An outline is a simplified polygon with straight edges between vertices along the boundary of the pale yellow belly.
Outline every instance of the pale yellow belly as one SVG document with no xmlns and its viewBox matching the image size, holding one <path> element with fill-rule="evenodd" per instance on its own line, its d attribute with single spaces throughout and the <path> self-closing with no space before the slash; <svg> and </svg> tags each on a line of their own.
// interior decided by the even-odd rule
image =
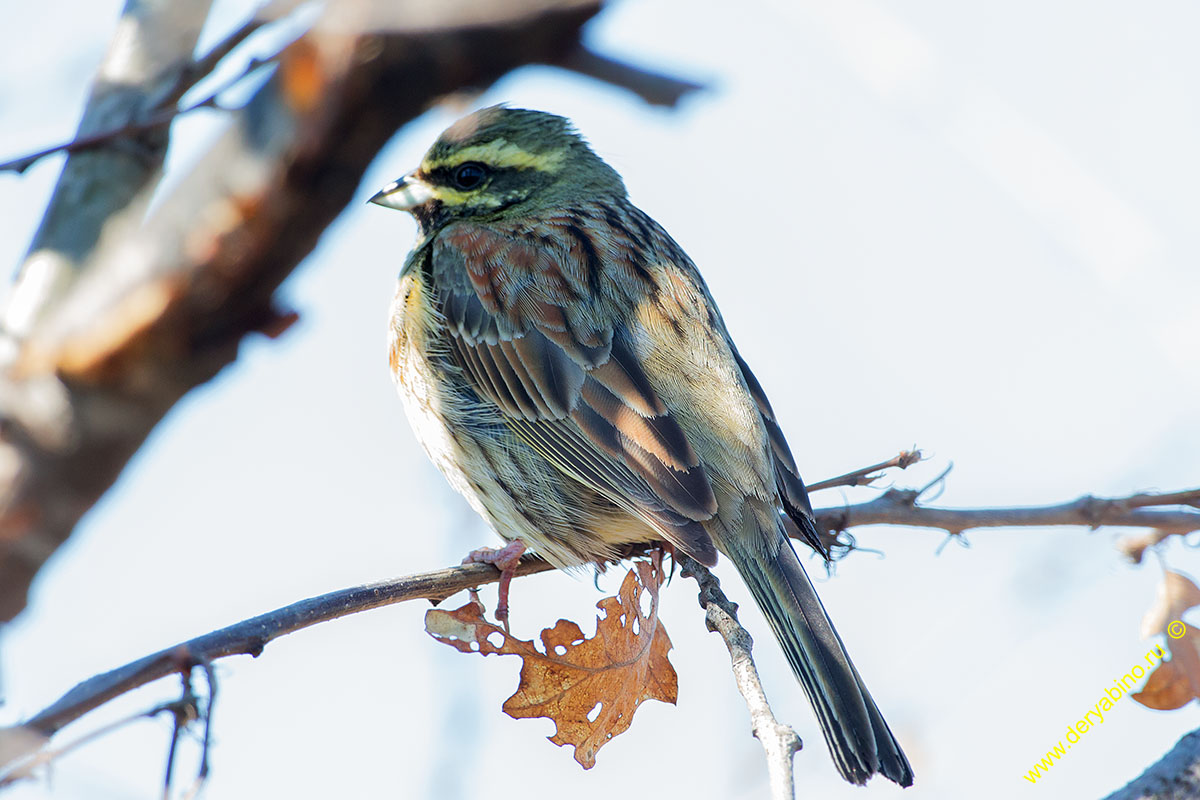
<svg viewBox="0 0 1200 800">
<path fill-rule="evenodd" d="M 557 565 L 566 566 L 607 559 L 623 544 L 660 538 L 652 528 L 558 470 L 520 440 L 503 421 L 498 408 L 461 389 L 461 372 L 447 362 L 439 319 L 418 272 L 402 275 L 391 311 L 389 350 L 393 376 L 410 424 L 427 455 L 453 486 L 503 539 L 522 538 L 529 547 Z"/>
</svg>

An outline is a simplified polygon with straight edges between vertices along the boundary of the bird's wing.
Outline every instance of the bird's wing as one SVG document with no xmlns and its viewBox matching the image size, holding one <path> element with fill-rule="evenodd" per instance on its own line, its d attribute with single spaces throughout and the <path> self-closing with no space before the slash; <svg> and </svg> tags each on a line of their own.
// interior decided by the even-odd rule
<svg viewBox="0 0 1200 800">
<path fill-rule="evenodd" d="M 731 351 L 762 419 L 771 448 L 778 491 L 787 515 L 798 527 L 802 538 L 819 553 L 828 559 L 830 554 L 816 531 L 814 514 L 807 492 L 788 444 L 764 390 L 736 348 L 730 341 Z"/>
<path fill-rule="evenodd" d="M 705 564 L 715 564 L 717 553 L 702 523 L 718 510 L 708 476 L 679 423 L 655 391 L 633 349 L 633 340 L 616 302 L 600 288 L 600 257 L 593 243 L 569 225 L 561 237 L 544 240 L 529 234 L 464 224 L 446 227 L 432 244 L 431 271 L 449 334 L 451 355 L 476 393 L 499 407 L 505 421 L 520 438 L 558 468 L 648 522 L 668 540 Z"/>
</svg>

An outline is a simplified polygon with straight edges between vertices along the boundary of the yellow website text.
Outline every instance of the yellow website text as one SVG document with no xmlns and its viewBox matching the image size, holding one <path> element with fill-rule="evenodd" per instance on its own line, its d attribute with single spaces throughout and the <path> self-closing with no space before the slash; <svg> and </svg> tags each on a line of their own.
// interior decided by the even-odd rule
<svg viewBox="0 0 1200 800">
<path fill-rule="evenodd" d="M 1106 688 L 1104 696 L 1073 725 L 1069 726 L 1066 733 L 1066 744 L 1061 740 L 1037 762 L 1023 778 L 1035 784 L 1053 766 L 1056 759 L 1062 759 L 1073 744 L 1079 742 L 1083 734 L 1104 722 L 1104 714 L 1112 708 L 1115 702 L 1131 691 L 1148 672 L 1139 662 L 1132 667 L 1125 675 L 1113 682 L 1113 686 Z M 1160 645 L 1153 650 L 1149 651 L 1145 658 L 1151 669 L 1164 659 L 1165 651 Z"/>
</svg>

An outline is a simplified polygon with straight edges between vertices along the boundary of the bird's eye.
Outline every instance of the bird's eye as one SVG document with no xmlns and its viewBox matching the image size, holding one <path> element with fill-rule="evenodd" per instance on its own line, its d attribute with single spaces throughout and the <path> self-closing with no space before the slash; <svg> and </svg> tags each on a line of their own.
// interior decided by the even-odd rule
<svg viewBox="0 0 1200 800">
<path fill-rule="evenodd" d="M 466 162 L 455 168 L 452 174 L 452 178 L 457 188 L 464 190 L 470 190 L 480 186 L 487 174 L 487 170 L 484 165 L 474 162 Z"/>
</svg>

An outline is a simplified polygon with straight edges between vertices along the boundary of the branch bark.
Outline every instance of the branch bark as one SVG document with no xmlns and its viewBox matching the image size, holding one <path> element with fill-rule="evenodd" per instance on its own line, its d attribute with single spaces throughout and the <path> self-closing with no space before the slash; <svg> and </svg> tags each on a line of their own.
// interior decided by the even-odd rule
<svg viewBox="0 0 1200 800">
<path fill-rule="evenodd" d="M 1136 561 L 1140 559 L 1142 550 L 1170 535 L 1182 535 L 1200 529 L 1200 511 L 1191 509 L 1200 499 L 1200 488 L 1165 494 L 1142 493 L 1120 498 L 1102 498 L 1086 495 L 1068 503 L 1043 506 L 987 508 L 938 508 L 919 505 L 919 498 L 927 489 L 891 489 L 872 501 L 847 506 L 822 508 L 815 511 L 818 530 L 829 546 L 846 550 L 848 545 L 838 539 L 838 534 L 852 527 L 883 524 L 942 529 L 955 537 L 970 529 L 996 527 L 1084 526 L 1094 529 L 1104 526 L 1149 528 L 1156 532 L 1151 537 L 1138 539 L 1122 549 Z M 1154 506 L 1182 506 L 1176 509 L 1152 508 Z"/>
<path fill-rule="evenodd" d="M 126 137 L 98 142 L 86 152 L 72 153 L 66 163 L 19 273 L 3 318 L 5 333 L 20 338 L 27 334 L 42 315 L 64 293 L 95 246 L 107 221 L 139 199 L 145 200 L 158 180 L 169 142 L 166 128 L 154 127 Z M 164 100 L 180 95 L 188 84 L 188 67 L 212 0 L 182 3 L 165 0 L 127 0 L 109 50 L 100 65 L 75 138 L 86 139 L 102 132 L 134 126 L 159 107 Z M 22 170 L 34 161 L 27 159 L 18 166 Z"/>
<path fill-rule="evenodd" d="M 1192 800 L 1200 795 L 1200 729 L 1185 735 L 1164 757 L 1151 766 L 1140 776 L 1121 789 L 1107 796 L 1104 800 Z"/>
<path fill-rule="evenodd" d="M 891 459 L 832 478 L 814 483 L 806 488 L 810 494 L 819 491 L 842 486 L 853 487 L 870 485 L 881 478 L 883 471 L 893 468 L 904 469 L 923 460 L 923 456 L 920 450 L 914 449 L 910 451 L 902 451 Z"/>
<path fill-rule="evenodd" d="M 648 104 L 660 106 L 673 107 L 687 94 L 703 89 L 701 84 L 647 71 L 623 61 L 610 58 L 581 45 L 568 53 L 558 66 L 599 81 L 623 88 L 635 94 Z"/>
<path fill-rule="evenodd" d="M 704 565 L 681 553 L 677 558 L 683 570 L 681 575 L 696 579 L 699 589 L 699 604 L 705 609 L 707 629 L 721 635 L 729 652 L 735 682 L 746 703 L 750 714 L 752 734 L 759 740 L 766 754 L 769 782 L 772 800 L 795 800 L 793 757 L 802 747 L 802 741 L 793 728 L 778 721 L 771 709 L 752 656 L 753 639 L 737 618 L 737 606 L 725 596 L 716 577 Z"/>
<path fill-rule="evenodd" d="M 354 613 L 415 599 L 427 599 L 437 603 L 461 591 L 499 581 L 501 571 L 488 564 L 469 564 L 358 586 L 303 600 L 169 647 L 79 683 L 60 699 L 21 725 L 0 730 L 0 767 L 9 767 L 0 781 L 0 788 L 27 775 L 19 761 L 30 756 L 64 726 L 118 696 L 160 678 L 190 671 L 192 667 L 233 655 L 258 656 L 272 640 L 308 627 Z M 516 575 L 521 576 L 552 570 L 552 566 L 539 558 L 526 555 L 517 567 Z"/>
</svg>

